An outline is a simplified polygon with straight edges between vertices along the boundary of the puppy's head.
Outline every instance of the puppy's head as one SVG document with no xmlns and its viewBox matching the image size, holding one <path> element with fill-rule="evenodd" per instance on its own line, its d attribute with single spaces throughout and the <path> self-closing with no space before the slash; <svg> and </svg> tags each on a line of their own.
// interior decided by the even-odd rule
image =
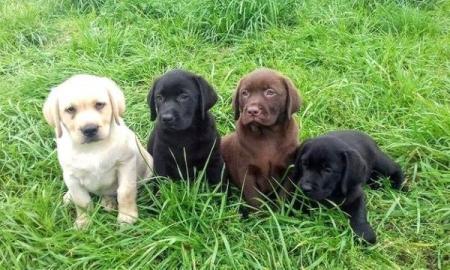
<svg viewBox="0 0 450 270">
<path fill-rule="evenodd" d="M 306 195 L 315 200 L 322 200 L 328 198 L 337 189 L 344 197 L 351 190 L 359 184 L 363 182 L 367 174 L 367 165 L 359 153 L 351 149 L 343 143 L 335 139 L 323 136 L 305 141 L 300 147 L 295 163 L 295 172 L 294 179 L 299 182 L 301 188 Z"/>
<path fill-rule="evenodd" d="M 211 85 L 203 78 L 192 73 L 181 70 L 171 70 L 155 81 L 148 95 L 148 103 L 150 108 L 152 121 L 158 118 L 158 123 L 162 128 L 172 130 L 184 130 L 190 127 L 196 119 L 201 120 L 205 118 L 208 111 L 217 101 L 217 95 Z"/>
<path fill-rule="evenodd" d="M 90 75 L 75 75 L 56 87 L 52 89 L 50 94 L 44 104 L 43 111 L 46 120 L 50 125 L 54 127 L 57 137 L 61 137 L 67 131 L 73 141 L 78 144 L 85 144 L 103 140 L 109 136 L 112 123 L 119 125 L 121 121 L 121 116 L 125 109 L 125 102 L 123 94 L 119 87 L 111 79 Z"/>
<path fill-rule="evenodd" d="M 263 68 L 255 70 L 241 79 L 235 93 L 233 104 L 235 115 L 235 120 L 240 119 L 244 125 L 254 124 L 264 126 L 271 126 L 289 120 L 292 114 L 298 111 L 300 108 L 301 101 L 296 88 L 290 80 L 273 70 Z"/>
</svg>

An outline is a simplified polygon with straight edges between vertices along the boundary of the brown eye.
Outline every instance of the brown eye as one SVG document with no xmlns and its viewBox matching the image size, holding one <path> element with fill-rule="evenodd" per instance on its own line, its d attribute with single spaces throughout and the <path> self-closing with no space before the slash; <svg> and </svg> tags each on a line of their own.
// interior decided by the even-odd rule
<svg viewBox="0 0 450 270">
<path fill-rule="evenodd" d="M 69 108 L 68 106 L 65 110 L 65 112 L 69 113 L 70 114 L 74 114 L 76 111 L 75 107 L 71 106 Z"/>
<path fill-rule="evenodd" d="M 97 110 L 100 110 L 104 108 L 106 104 L 105 102 L 96 102 L 95 107 Z"/>
<path fill-rule="evenodd" d="M 244 97 L 248 97 L 249 96 L 249 92 L 246 90 L 242 90 L 241 95 Z"/>
<path fill-rule="evenodd" d="M 266 95 L 264 96 L 270 97 L 276 95 L 276 92 L 272 89 L 267 89 L 264 94 Z"/>
</svg>

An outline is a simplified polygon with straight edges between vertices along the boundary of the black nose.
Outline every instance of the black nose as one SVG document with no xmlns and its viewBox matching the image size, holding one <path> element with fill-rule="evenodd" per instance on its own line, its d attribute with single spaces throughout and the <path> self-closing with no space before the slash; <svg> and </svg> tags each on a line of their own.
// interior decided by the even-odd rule
<svg viewBox="0 0 450 270">
<path fill-rule="evenodd" d="M 93 137 L 97 135 L 99 127 L 98 125 L 91 124 L 87 125 L 80 129 L 85 137 Z"/>
<path fill-rule="evenodd" d="M 161 116 L 161 120 L 165 123 L 169 123 L 174 121 L 174 116 L 171 114 L 162 114 Z"/>
<path fill-rule="evenodd" d="M 312 191 L 312 189 L 313 189 L 311 184 L 309 183 L 304 183 L 300 186 L 302 187 L 303 191 L 308 192 Z"/>
</svg>

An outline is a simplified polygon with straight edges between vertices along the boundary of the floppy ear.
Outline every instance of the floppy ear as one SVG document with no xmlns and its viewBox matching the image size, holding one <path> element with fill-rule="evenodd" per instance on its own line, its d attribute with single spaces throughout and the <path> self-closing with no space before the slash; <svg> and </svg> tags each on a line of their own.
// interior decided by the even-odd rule
<svg viewBox="0 0 450 270">
<path fill-rule="evenodd" d="M 345 170 L 343 176 L 341 180 L 341 191 L 345 196 L 351 188 L 359 184 L 363 183 L 367 176 L 367 172 L 368 168 L 366 163 L 359 153 L 353 150 L 343 151 L 343 157 L 345 161 Z"/>
<path fill-rule="evenodd" d="M 309 141 L 309 140 L 310 139 L 306 140 L 302 143 L 296 148 L 295 162 L 294 164 L 295 168 L 294 172 L 295 172 L 293 177 L 294 181 L 300 182 L 299 181 L 303 174 L 302 165 L 302 159 L 301 161 L 302 156 L 307 152 L 306 148 Z"/>
<path fill-rule="evenodd" d="M 303 147 L 303 145 L 302 145 L 298 147 L 297 147 L 295 156 L 294 167 L 294 171 L 292 175 L 292 179 L 294 182 L 295 183 L 299 183 L 300 179 L 302 176 L 303 172 L 301 164 L 301 159 Z"/>
<path fill-rule="evenodd" d="M 205 119 L 205 116 L 208 110 L 216 103 L 218 98 L 216 93 L 213 88 L 203 77 L 199 76 L 194 76 L 194 78 L 200 91 L 200 100 L 202 119 Z"/>
<path fill-rule="evenodd" d="M 241 87 L 242 80 L 240 80 L 238 85 L 235 91 L 232 101 L 233 104 L 232 105 L 234 112 L 234 119 L 237 120 L 239 119 L 240 115 L 240 110 L 239 103 L 240 105 L 239 96 L 239 91 Z"/>
<path fill-rule="evenodd" d="M 150 111 L 150 115 L 151 121 L 154 121 L 156 119 L 157 115 L 157 109 L 155 99 L 155 89 L 157 84 L 159 80 L 159 78 L 157 78 L 154 82 L 148 94 L 147 99 L 147 104 L 149 105 Z"/>
<path fill-rule="evenodd" d="M 283 80 L 285 87 L 287 95 L 285 110 L 286 117 L 289 121 L 291 118 L 292 114 L 298 112 L 300 108 L 302 102 L 301 99 L 298 94 L 298 91 L 289 78 L 283 76 Z"/>
<path fill-rule="evenodd" d="M 120 119 L 123 114 L 125 110 L 125 100 L 123 92 L 121 90 L 117 84 L 112 80 L 108 78 L 102 78 L 105 80 L 112 109 L 113 116 L 115 121 L 117 125 L 120 125 Z"/>
<path fill-rule="evenodd" d="M 57 93 L 58 89 L 56 88 L 52 88 L 50 93 L 45 102 L 43 108 L 43 113 L 46 120 L 49 125 L 55 128 L 55 133 L 59 139 L 62 135 L 62 130 L 60 120 L 59 107 L 59 103 Z"/>
</svg>

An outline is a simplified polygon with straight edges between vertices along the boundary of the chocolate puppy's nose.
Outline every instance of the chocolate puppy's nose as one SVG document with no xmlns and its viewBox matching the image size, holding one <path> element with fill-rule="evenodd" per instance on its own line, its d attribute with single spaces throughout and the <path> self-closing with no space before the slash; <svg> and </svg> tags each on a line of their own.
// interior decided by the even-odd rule
<svg viewBox="0 0 450 270">
<path fill-rule="evenodd" d="M 249 106 L 246 111 L 247 111 L 248 114 L 252 116 L 256 116 L 260 114 L 261 111 L 259 107 L 254 105 L 253 106 Z"/>
<path fill-rule="evenodd" d="M 98 132 L 99 126 L 94 124 L 89 124 L 81 128 L 81 131 L 85 137 L 92 137 L 96 136 Z"/>
<path fill-rule="evenodd" d="M 161 120 L 165 123 L 169 123 L 173 121 L 174 120 L 174 116 L 171 114 L 162 114 L 161 116 Z"/>
</svg>

